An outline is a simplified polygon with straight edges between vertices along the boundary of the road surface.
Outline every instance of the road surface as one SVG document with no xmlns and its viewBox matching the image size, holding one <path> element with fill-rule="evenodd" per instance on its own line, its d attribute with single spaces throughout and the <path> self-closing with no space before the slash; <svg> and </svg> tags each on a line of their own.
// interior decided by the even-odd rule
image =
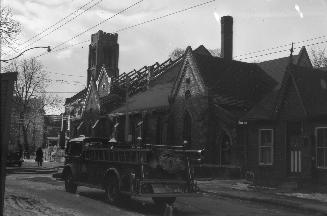
<svg viewBox="0 0 327 216">
<path fill-rule="evenodd" d="M 104 192 L 100 190 L 83 187 L 79 187 L 77 194 L 71 194 L 64 191 L 64 182 L 53 179 L 47 170 L 26 168 L 10 168 L 11 170 L 7 177 L 6 183 L 5 206 L 5 215 L 15 216 L 18 215 L 59 215 L 63 216 L 88 215 L 96 216 L 109 215 L 162 215 L 164 211 L 154 205 L 150 199 L 133 199 L 118 206 L 108 204 L 104 200 Z M 245 201 L 214 196 L 208 194 L 204 194 L 200 197 L 194 198 L 178 198 L 174 206 L 173 215 L 188 215 L 192 216 L 201 215 L 236 216 L 253 216 L 260 215 L 271 216 L 275 215 L 300 216 L 309 215 L 305 212 L 299 212 L 293 209 L 287 209 L 282 207 L 266 205 Z"/>
</svg>

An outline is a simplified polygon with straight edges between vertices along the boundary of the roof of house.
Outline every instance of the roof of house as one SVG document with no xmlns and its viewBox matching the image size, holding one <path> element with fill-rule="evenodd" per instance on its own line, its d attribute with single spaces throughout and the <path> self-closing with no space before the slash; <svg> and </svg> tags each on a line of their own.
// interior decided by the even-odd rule
<svg viewBox="0 0 327 216">
<path fill-rule="evenodd" d="M 291 72 L 294 78 L 305 108 L 309 116 L 327 115 L 327 72 L 317 69 L 311 69 L 297 66 L 293 66 Z"/>
<path fill-rule="evenodd" d="M 289 75 L 287 76 L 285 75 L 284 79 L 292 78 L 294 81 L 300 97 L 303 102 L 304 109 L 309 117 L 321 116 L 322 115 L 327 115 L 327 72 L 322 70 L 303 67 L 292 65 L 288 68 Z M 261 101 L 252 108 L 242 119 L 245 120 L 272 120 L 276 109 L 277 104 L 283 99 L 282 91 L 289 89 L 287 88 L 281 88 L 278 90 L 274 91 L 269 94 Z"/>
<path fill-rule="evenodd" d="M 283 58 L 274 59 L 258 63 L 256 64 L 273 78 L 280 84 L 281 83 L 285 73 L 286 67 L 289 65 L 290 59 L 289 57 L 281 57 Z M 293 63 L 296 63 L 298 59 L 299 55 L 294 55 L 293 58 Z"/>
<path fill-rule="evenodd" d="M 206 84 L 218 98 L 224 98 L 223 102 L 229 101 L 238 105 L 243 104 L 244 106 L 251 107 L 253 103 L 254 103 L 261 99 L 265 94 L 273 89 L 277 84 L 275 80 L 266 73 L 256 64 L 237 61 L 226 62 L 223 58 L 204 55 L 198 53 L 194 53 L 196 61 L 203 79 Z M 227 98 L 228 98 L 233 100 L 224 100 Z"/>
<path fill-rule="evenodd" d="M 284 76 L 286 69 L 290 62 L 290 57 L 289 56 L 280 58 L 257 63 L 257 65 L 278 82 L 277 89 L 279 88 Z M 295 65 L 302 66 L 306 65 L 312 68 L 312 65 L 309 56 L 305 47 L 304 45 L 300 50 L 298 54 L 299 55 L 293 55 L 292 58 L 292 63 Z"/>
<path fill-rule="evenodd" d="M 69 98 L 66 98 L 64 106 L 65 105 L 66 105 L 75 101 L 79 99 L 84 99 L 86 96 L 87 92 L 87 88 L 86 88 L 82 90 L 73 96 Z"/>
</svg>

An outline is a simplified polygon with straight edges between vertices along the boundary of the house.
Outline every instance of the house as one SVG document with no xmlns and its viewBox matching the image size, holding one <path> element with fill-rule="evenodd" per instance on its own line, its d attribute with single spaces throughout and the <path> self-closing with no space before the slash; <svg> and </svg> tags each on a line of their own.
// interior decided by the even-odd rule
<svg viewBox="0 0 327 216">
<path fill-rule="evenodd" d="M 156 64 L 141 72 L 142 70 L 131 72 L 140 76 L 135 78 L 128 74 L 124 75 L 125 87 L 129 84 L 134 87 L 144 89 L 135 94 L 128 86 L 129 91 L 125 97 L 121 106 L 107 113 L 107 116 L 111 117 L 112 124 L 118 128 L 111 128 L 110 133 L 116 130 L 117 140 L 124 140 L 135 144 L 141 139 L 146 143 L 152 143 L 174 145 L 186 145 L 191 149 L 205 149 L 205 162 L 215 164 L 219 167 L 224 166 L 242 167 L 244 159 L 244 148 L 238 134 L 242 132 L 238 127 L 238 120 L 278 84 L 257 65 L 252 63 L 246 63 L 232 60 L 232 17 L 223 17 L 222 22 L 223 33 L 222 38 L 223 58 L 213 57 L 205 47 L 201 46 L 194 50 L 189 46 L 182 57 L 175 61 L 168 60 L 156 69 L 152 69 Z M 101 110 L 101 105 L 97 108 Z M 136 84 L 137 82 L 145 85 Z M 161 75 L 152 75 L 157 73 Z"/>
<path fill-rule="evenodd" d="M 44 118 L 44 131 L 45 143 L 45 147 L 54 146 L 59 146 L 59 142 L 61 127 L 62 116 L 60 115 L 45 115 Z"/>
<path fill-rule="evenodd" d="M 278 84 L 275 88 L 279 88 L 285 73 L 287 66 L 289 65 L 290 59 L 289 57 L 281 57 L 283 58 L 279 58 L 265 61 L 257 63 L 258 66 L 262 69 L 276 81 L 278 82 Z M 312 64 L 307 51 L 305 47 L 303 46 L 300 50 L 298 54 L 299 55 L 293 55 L 292 58 L 292 63 L 295 65 L 304 67 L 313 68 Z"/>
<path fill-rule="evenodd" d="M 76 137 L 78 133 L 78 128 L 82 121 L 82 110 L 84 106 L 85 102 L 86 93 L 87 89 L 85 88 L 73 96 L 69 98 L 66 98 L 64 106 L 65 106 L 65 111 L 61 116 L 61 122 L 60 139 L 59 143 L 62 148 L 65 147 L 66 142 L 69 138 Z"/>
<path fill-rule="evenodd" d="M 276 184 L 284 182 L 294 182 L 298 183 L 315 182 L 326 184 L 327 180 L 327 75 L 326 71 L 296 65 L 289 61 L 290 63 L 285 72 L 279 89 L 271 92 L 260 102 L 253 107 L 241 120 L 247 122 L 247 141 L 245 144 L 247 149 L 247 154 L 246 169 L 254 174 L 254 179 L 257 183 L 268 184 Z"/>
<path fill-rule="evenodd" d="M 51 160 L 51 153 L 52 153 L 54 149 L 56 149 L 60 147 L 60 138 L 61 130 L 62 116 L 60 115 L 44 115 L 44 136 L 45 144 L 43 145 L 44 157 L 44 161 Z"/>
<path fill-rule="evenodd" d="M 11 111 L 11 117 L 9 137 L 8 151 L 27 151 L 31 153 L 35 152 L 38 147 L 42 147 L 44 143 L 44 114 L 45 114 L 43 109 L 34 109 L 41 106 L 39 104 L 43 102 L 36 98 L 32 98 L 29 100 L 28 107 L 23 111 L 23 106 L 19 101 L 18 97 L 13 96 L 13 101 Z M 23 119 L 23 115 L 24 117 L 24 122 Z"/>
</svg>

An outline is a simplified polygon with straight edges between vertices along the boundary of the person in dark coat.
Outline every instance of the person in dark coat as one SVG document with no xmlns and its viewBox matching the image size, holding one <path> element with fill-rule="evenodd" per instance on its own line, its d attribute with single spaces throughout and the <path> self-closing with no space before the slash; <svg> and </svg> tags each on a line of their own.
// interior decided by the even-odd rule
<svg viewBox="0 0 327 216">
<path fill-rule="evenodd" d="M 41 147 L 39 147 L 36 152 L 36 157 L 35 161 L 38 163 L 38 166 L 42 166 L 43 158 L 43 152 Z"/>
</svg>

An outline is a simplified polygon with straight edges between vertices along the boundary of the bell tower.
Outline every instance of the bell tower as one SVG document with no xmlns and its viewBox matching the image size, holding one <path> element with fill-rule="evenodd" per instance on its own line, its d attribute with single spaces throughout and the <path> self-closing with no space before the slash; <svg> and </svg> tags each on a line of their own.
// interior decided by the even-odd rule
<svg viewBox="0 0 327 216">
<path fill-rule="evenodd" d="M 87 73 L 87 85 L 89 82 L 92 76 L 95 81 L 98 77 L 100 72 L 101 67 L 104 65 L 108 71 L 107 71 L 110 77 L 115 77 L 119 75 L 118 63 L 119 55 L 118 33 L 113 34 L 104 32 L 100 30 L 96 33 L 91 35 L 91 43 L 89 46 L 88 68 Z"/>
</svg>

